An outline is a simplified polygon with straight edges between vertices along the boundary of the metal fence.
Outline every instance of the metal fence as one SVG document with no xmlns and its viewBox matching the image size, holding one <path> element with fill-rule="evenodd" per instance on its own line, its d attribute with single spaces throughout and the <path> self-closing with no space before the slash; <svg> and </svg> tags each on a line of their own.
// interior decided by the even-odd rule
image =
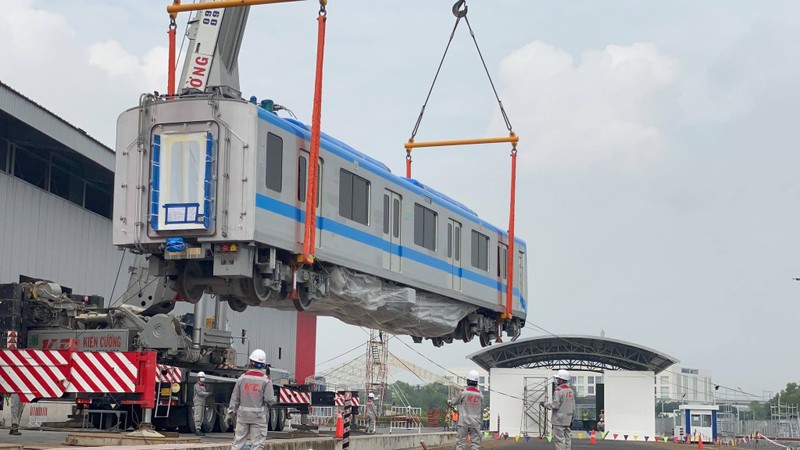
<svg viewBox="0 0 800 450">
<path fill-rule="evenodd" d="M 781 438 L 800 438 L 800 419 L 760 420 L 738 420 L 734 417 L 719 417 L 717 421 L 717 426 L 718 434 L 722 439 L 735 436 L 751 435 L 757 431 L 765 436 Z M 656 434 L 662 436 L 673 436 L 675 423 L 673 418 L 656 418 Z"/>
<path fill-rule="evenodd" d="M 397 430 L 416 430 L 417 433 L 421 433 L 421 421 L 422 409 L 418 407 L 411 407 L 393 406 L 388 413 L 387 417 L 389 421 L 389 430 L 390 434 Z"/>
<path fill-rule="evenodd" d="M 720 434 L 724 436 L 737 435 L 750 435 L 757 432 L 769 437 L 786 438 L 800 437 L 800 419 L 776 419 L 772 420 L 758 420 L 732 421 L 720 422 L 718 423 Z"/>
</svg>

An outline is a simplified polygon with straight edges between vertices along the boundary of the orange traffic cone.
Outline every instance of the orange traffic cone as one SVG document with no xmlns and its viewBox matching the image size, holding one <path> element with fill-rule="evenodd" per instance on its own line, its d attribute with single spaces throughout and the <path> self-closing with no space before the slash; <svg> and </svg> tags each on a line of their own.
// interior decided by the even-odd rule
<svg viewBox="0 0 800 450">
<path fill-rule="evenodd" d="M 336 425 L 335 434 L 335 438 L 338 439 L 342 439 L 343 437 L 344 431 L 343 420 L 342 416 L 341 411 L 337 411 Z"/>
<path fill-rule="evenodd" d="M 470 444 L 471 442 L 471 438 L 469 434 L 467 434 L 466 441 L 467 444 Z"/>
<path fill-rule="evenodd" d="M 703 436 L 701 435 L 699 435 L 698 440 L 698 450 L 703 450 L 704 448 L 703 440 Z"/>
<path fill-rule="evenodd" d="M 590 445 L 596 445 L 596 431 L 592 430 L 594 431 L 591 431 L 590 440 Z"/>
</svg>

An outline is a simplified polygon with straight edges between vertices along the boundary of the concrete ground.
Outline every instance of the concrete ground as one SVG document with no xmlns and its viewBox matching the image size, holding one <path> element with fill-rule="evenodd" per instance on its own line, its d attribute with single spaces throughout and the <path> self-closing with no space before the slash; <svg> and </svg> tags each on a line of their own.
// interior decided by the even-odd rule
<svg viewBox="0 0 800 450">
<path fill-rule="evenodd" d="M 655 442 L 608 440 L 597 441 L 597 445 L 591 445 L 588 439 L 579 440 L 573 436 L 571 450 L 697 450 L 697 444 L 678 444 L 670 442 Z M 506 450 L 555 450 L 555 444 L 544 440 L 532 439 L 527 442 L 522 437 L 517 443 L 512 437 L 506 440 L 484 439 L 481 446 L 481 450 L 501 449 Z M 703 450 L 723 450 L 723 447 L 706 444 Z M 445 447 L 428 447 L 428 450 L 453 450 L 454 446 Z M 784 450 L 777 447 L 761 447 L 768 450 Z M 747 450 L 753 450 L 753 445 L 741 447 Z M 740 447 L 724 447 L 728 449 L 735 449 Z"/>
</svg>

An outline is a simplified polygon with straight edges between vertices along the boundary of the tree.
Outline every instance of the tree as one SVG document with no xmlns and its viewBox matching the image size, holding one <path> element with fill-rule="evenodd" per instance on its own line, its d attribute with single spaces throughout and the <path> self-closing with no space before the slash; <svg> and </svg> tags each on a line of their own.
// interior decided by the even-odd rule
<svg viewBox="0 0 800 450">
<path fill-rule="evenodd" d="M 448 387 L 440 383 L 431 383 L 424 385 L 419 385 L 413 386 L 400 380 L 390 385 L 387 397 L 387 405 L 402 406 L 406 406 L 406 400 L 412 407 L 420 407 L 425 411 L 431 409 L 445 409 L 447 406 L 448 394 Z"/>
</svg>

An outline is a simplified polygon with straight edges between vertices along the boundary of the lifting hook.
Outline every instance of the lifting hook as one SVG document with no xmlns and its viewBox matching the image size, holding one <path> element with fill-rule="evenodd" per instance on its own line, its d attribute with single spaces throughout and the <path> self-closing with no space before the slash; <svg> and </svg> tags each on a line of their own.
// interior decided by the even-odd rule
<svg viewBox="0 0 800 450">
<path fill-rule="evenodd" d="M 466 0 L 457 0 L 455 4 L 453 5 L 452 10 L 453 15 L 459 19 L 465 17 L 467 13 L 468 9 L 466 4 Z"/>
</svg>

